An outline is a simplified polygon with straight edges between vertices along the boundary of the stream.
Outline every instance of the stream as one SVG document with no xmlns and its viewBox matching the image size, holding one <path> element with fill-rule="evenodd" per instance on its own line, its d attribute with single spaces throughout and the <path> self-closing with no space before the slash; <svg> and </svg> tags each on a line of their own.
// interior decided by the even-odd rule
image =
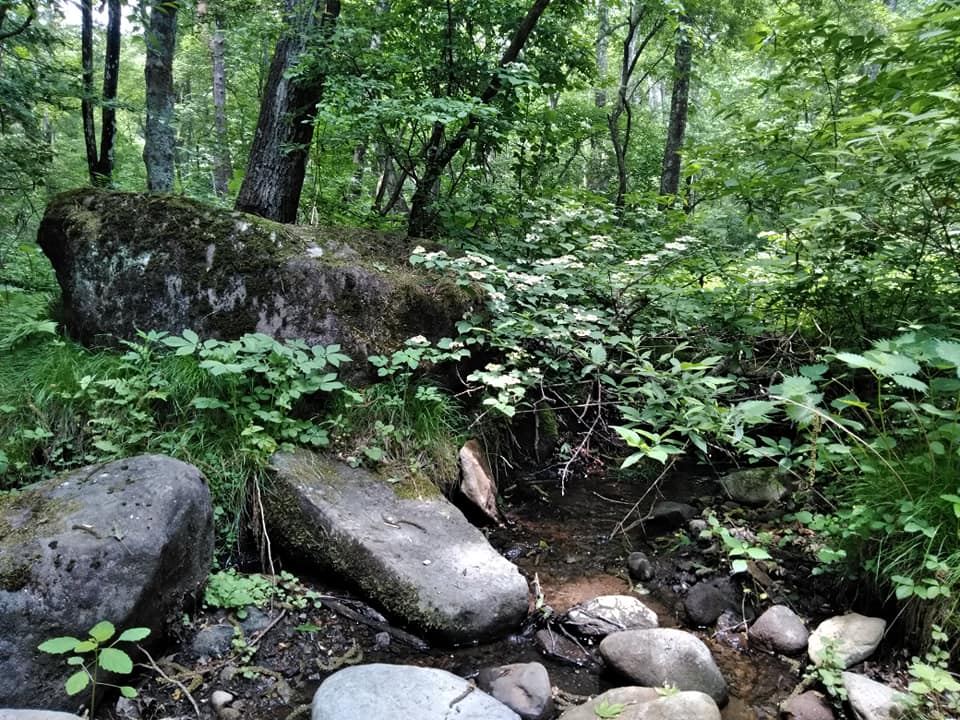
<svg viewBox="0 0 960 720">
<path fill-rule="evenodd" d="M 730 700 L 722 710 L 723 720 L 772 720 L 778 717 L 778 706 L 801 681 L 801 663 L 758 649 L 750 648 L 742 615 L 727 613 L 714 628 L 691 628 L 685 624 L 682 595 L 697 580 L 726 575 L 726 558 L 714 548 L 684 538 L 682 530 L 648 524 L 620 531 L 660 500 L 689 503 L 698 510 L 723 504 L 713 480 L 678 472 L 656 485 L 636 476 L 588 476 L 569 481 L 563 491 L 556 479 L 528 478 L 503 488 L 507 522 L 500 528 L 488 528 L 490 543 L 519 566 L 527 579 L 538 580 L 544 608 L 535 612 L 558 617 L 575 605 L 601 595 L 634 594 L 658 614 L 661 627 L 678 627 L 693 631 L 709 646 L 729 686 Z M 592 695 L 625 683 L 612 675 L 543 656 L 529 629 L 498 641 L 455 648 L 419 650 L 324 607 L 315 609 L 277 603 L 263 612 L 273 624 L 250 653 L 217 658 L 192 658 L 183 650 L 166 657 L 177 666 L 180 681 L 200 705 L 216 690 L 228 691 L 244 717 L 286 720 L 295 709 L 309 703 L 319 684 L 343 663 L 380 662 L 438 667 L 471 678 L 483 667 L 519 662 L 542 662 L 563 699 Z M 809 585 L 800 593 L 789 585 L 810 579 L 785 576 L 765 588 L 750 579 L 745 599 L 769 592 L 770 597 L 793 604 L 796 611 L 813 622 L 830 613 L 829 603 Z M 147 679 L 137 702 L 139 720 L 151 720 L 193 714 L 184 694 L 160 678 Z M 626 557 L 633 551 L 643 551 L 653 563 L 654 577 L 647 583 L 632 585 L 626 569 Z M 180 630 L 184 648 L 200 628 L 235 620 L 224 612 L 206 609 Z M 292 566 L 304 587 L 346 601 L 359 596 Z M 771 602 L 759 602 L 762 611 Z"/>
</svg>

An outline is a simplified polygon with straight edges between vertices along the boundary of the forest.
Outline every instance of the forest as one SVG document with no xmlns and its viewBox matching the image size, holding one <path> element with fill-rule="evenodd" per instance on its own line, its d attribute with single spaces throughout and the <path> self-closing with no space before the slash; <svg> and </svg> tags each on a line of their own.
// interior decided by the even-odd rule
<svg viewBox="0 0 960 720">
<path fill-rule="evenodd" d="M 917 717 L 956 718 L 960 685 L 948 669 L 960 635 L 960 8 L 955 0 L 342 0 L 0 0 L 0 497 L 68 470 L 143 453 L 163 453 L 197 465 L 209 479 L 216 512 L 217 556 L 224 569 L 238 563 L 249 540 L 246 521 L 273 452 L 295 446 L 315 447 L 383 474 L 452 487 L 461 442 L 480 436 L 501 475 L 536 466 L 564 490 L 592 475 L 640 474 L 654 481 L 693 468 L 777 467 L 800 500 L 777 522 L 803 536 L 804 563 L 843 592 L 863 591 L 902 621 L 905 643 L 923 658 L 913 667 Z M 150 326 L 117 349 L 87 348 L 61 331 L 58 281 L 35 239 L 46 206 L 55 195 L 84 186 L 131 192 L 171 194 L 274 221 L 340 232 L 375 232 L 384 244 L 410 245 L 409 266 L 449 278 L 479 300 L 450 337 L 412 337 L 390 353 L 349 359 L 334 345 L 308 355 L 294 342 L 229 338 L 206 344 L 190 330 L 171 334 Z M 726 543 L 731 573 L 778 555 L 775 541 L 735 542 L 717 516 L 710 532 Z M 340 370 L 365 364 L 380 381 L 354 385 Z M 522 439 L 529 433 L 554 440 L 547 454 Z"/>
</svg>

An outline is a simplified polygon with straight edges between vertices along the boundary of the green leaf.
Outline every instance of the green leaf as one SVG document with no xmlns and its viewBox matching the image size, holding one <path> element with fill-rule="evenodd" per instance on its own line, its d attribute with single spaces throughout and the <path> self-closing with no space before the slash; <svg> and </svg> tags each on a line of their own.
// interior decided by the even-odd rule
<svg viewBox="0 0 960 720">
<path fill-rule="evenodd" d="M 103 648 L 99 654 L 98 663 L 101 668 L 108 671 L 123 674 L 129 674 L 133 669 L 133 664 L 131 659 L 127 653 L 121 650 L 114 648 Z"/>
<path fill-rule="evenodd" d="M 594 714 L 599 718 L 607 720 L 613 719 L 618 717 L 626 707 L 626 704 L 618 703 L 610 703 L 605 700 L 594 707 Z"/>
<path fill-rule="evenodd" d="M 135 698 L 138 694 L 136 689 L 130 686 L 120 686 L 119 690 L 122 695 L 127 698 Z"/>
<path fill-rule="evenodd" d="M 321 627 L 314 624 L 306 623 L 307 624 L 302 624 L 294 628 L 296 631 L 305 632 L 314 632 L 322 630 Z"/>
<path fill-rule="evenodd" d="M 67 664 L 72 666 L 83 665 L 85 664 L 84 658 L 80 656 L 74 656 L 67 658 Z"/>
<path fill-rule="evenodd" d="M 605 363 L 607 359 L 607 354 L 606 350 L 602 345 L 596 344 L 591 344 L 588 346 L 591 360 L 594 365 L 601 365 Z"/>
<path fill-rule="evenodd" d="M 732 560 L 731 567 L 733 574 L 738 574 L 742 573 L 747 572 L 748 568 L 748 562 L 744 559 L 740 558 Z"/>
<path fill-rule="evenodd" d="M 134 628 L 129 628 L 122 633 L 118 639 L 118 642 L 122 641 L 125 642 L 137 642 L 144 639 L 150 635 L 151 631 L 149 628 L 141 627 L 136 627 Z"/>
<path fill-rule="evenodd" d="M 897 384 L 903 387 L 921 392 L 927 392 L 928 388 L 927 384 L 915 378 L 904 375 L 895 374 L 890 377 Z"/>
<path fill-rule="evenodd" d="M 65 688 L 68 695 L 74 695 L 84 690 L 90 684 L 90 675 L 84 670 L 80 670 L 69 677 L 65 684 Z"/>
<path fill-rule="evenodd" d="M 113 624 L 108 621 L 101 621 L 91 628 L 89 632 L 90 636 L 99 643 L 103 643 L 111 638 L 116 632 Z"/>
<path fill-rule="evenodd" d="M 53 654 L 64 654 L 69 652 L 73 652 L 76 646 L 82 642 L 74 637 L 65 636 L 50 639 L 40 644 L 37 648 L 43 652 Z"/>
</svg>

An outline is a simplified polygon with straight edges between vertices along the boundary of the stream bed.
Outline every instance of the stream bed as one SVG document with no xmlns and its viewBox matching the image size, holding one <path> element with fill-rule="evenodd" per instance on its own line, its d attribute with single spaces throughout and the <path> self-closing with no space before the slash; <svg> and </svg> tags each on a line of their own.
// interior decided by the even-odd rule
<svg viewBox="0 0 960 720">
<path fill-rule="evenodd" d="M 712 480 L 680 472 L 657 484 L 632 476 L 581 476 L 562 485 L 555 479 L 537 476 L 504 486 L 506 524 L 486 529 L 492 545 L 513 561 L 540 592 L 530 628 L 494 642 L 423 650 L 403 641 L 403 633 L 385 634 L 376 620 L 358 622 L 324 604 L 303 602 L 303 595 L 312 591 L 363 613 L 368 611 L 350 589 L 336 586 L 300 567 L 285 567 L 299 577 L 299 586 L 263 610 L 261 628 L 249 634 L 255 643 L 234 640 L 234 648 L 222 657 L 199 656 L 189 651 L 192 639 L 205 627 L 239 621 L 223 610 L 204 609 L 180 628 L 182 646 L 156 662 L 168 677 L 148 674 L 136 701 L 121 701 L 114 717 L 149 719 L 196 717 L 192 704 L 203 712 L 215 690 L 228 692 L 234 700 L 216 715 L 223 720 L 304 717 L 316 687 L 333 672 L 347 664 L 379 662 L 437 667 L 471 679 L 481 668 L 515 662 L 541 662 L 549 673 L 560 708 L 625 682 L 611 674 L 544 656 L 533 639 L 535 628 L 545 626 L 577 604 L 601 595 L 635 595 L 658 614 L 661 627 L 680 627 L 694 632 L 709 646 L 729 686 L 730 700 L 722 710 L 723 720 L 769 720 L 778 717 L 778 706 L 801 681 L 802 663 L 749 646 L 744 618 L 752 601 L 760 611 L 775 601 L 789 603 L 811 626 L 834 610 L 807 577 L 790 576 L 776 565 L 744 583 L 743 613 L 726 613 L 714 628 L 694 628 L 684 621 L 683 594 L 694 582 L 728 575 L 729 560 L 716 548 L 690 538 L 684 524 L 647 522 L 624 531 L 659 501 L 686 503 L 700 511 L 723 503 Z M 626 568 L 626 557 L 633 551 L 643 551 L 651 561 L 654 576 L 647 583 L 632 584 Z M 754 517 L 752 510 L 744 515 L 744 523 Z M 276 557 L 278 571 L 285 559 Z"/>
</svg>

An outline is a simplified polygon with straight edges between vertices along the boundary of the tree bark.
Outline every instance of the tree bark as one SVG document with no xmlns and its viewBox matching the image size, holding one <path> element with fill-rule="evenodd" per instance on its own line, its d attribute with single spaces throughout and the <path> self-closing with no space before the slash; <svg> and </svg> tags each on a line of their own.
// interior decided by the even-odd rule
<svg viewBox="0 0 960 720">
<path fill-rule="evenodd" d="M 97 165 L 97 148 L 94 105 L 93 32 L 92 10 L 93 6 L 93 0 L 81 0 L 81 49 L 82 71 L 82 89 L 81 108 L 87 164 L 91 184 L 96 185 L 95 169 Z"/>
<path fill-rule="evenodd" d="M 429 238 L 435 236 L 437 229 L 437 217 L 433 205 L 436 200 L 441 177 L 446 168 L 467 141 L 471 132 L 477 125 L 477 118 L 472 115 L 452 139 L 445 143 L 445 125 L 435 122 L 431 134 L 421 153 L 425 161 L 423 173 L 416 180 L 416 188 L 411 199 L 411 208 L 408 220 L 408 236 Z M 522 20 L 508 47 L 499 61 L 499 67 L 504 67 L 516 61 L 534 28 L 551 0 L 535 0 Z M 479 100 L 487 105 L 496 97 L 501 88 L 500 75 L 493 75 Z"/>
<path fill-rule="evenodd" d="M 663 199 L 661 209 L 672 206 L 675 202 L 678 193 L 681 169 L 681 154 L 686 130 L 693 48 L 686 28 L 687 18 L 682 16 L 674 56 L 674 78 L 669 120 L 663 160 L 660 188 L 660 194 Z"/>
<path fill-rule="evenodd" d="M 214 19 L 214 27 L 210 43 L 212 63 L 212 78 L 215 134 L 216 144 L 214 158 L 214 193 L 221 198 L 225 198 L 229 192 L 229 185 L 233 172 L 230 150 L 226 108 L 226 72 L 224 58 L 224 37 L 221 18 L 217 14 Z"/>
<path fill-rule="evenodd" d="M 322 12 L 319 7 L 321 0 L 287 0 L 285 9 L 286 27 L 276 46 L 261 104 L 260 112 L 246 171 L 236 202 L 236 209 L 283 223 L 295 223 L 305 175 L 307 159 L 314 129 L 312 121 L 318 103 L 322 97 L 325 77 L 321 74 L 306 71 L 292 76 L 291 71 L 299 65 L 304 52 L 318 30 L 328 36 L 340 12 L 340 0 L 326 0 Z"/>
<path fill-rule="evenodd" d="M 116 115 L 121 35 L 121 0 L 107 0 L 108 20 L 106 35 L 106 43 L 104 65 L 103 90 L 101 98 L 101 131 L 99 155 L 90 170 L 92 185 L 106 187 L 111 184 L 114 165 L 114 148 L 116 132 Z"/>
<path fill-rule="evenodd" d="M 143 157 L 146 168 L 148 190 L 152 192 L 172 192 L 174 184 L 174 160 L 175 150 L 173 64 L 176 40 L 178 3 L 167 0 L 152 0 L 149 29 L 146 34 L 146 59 L 145 63 L 146 109 L 145 142 Z"/>
<path fill-rule="evenodd" d="M 618 212 L 623 211 L 628 185 L 627 160 L 632 130 L 632 98 L 634 89 L 642 80 L 634 82 L 633 76 L 640 59 L 649 44 L 667 22 L 662 18 L 658 19 L 643 37 L 638 40 L 638 30 L 647 13 L 647 7 L 641 3 L 636 1 L 631 4 L 627 27 L 627 33 L 623 41 L 622 52 L 621 70 L 614 107 L 607 117 L 617 170 L 617 190 L 615 200 L 615 206 Z M 662 56 L 647 68 L 644 78 L 660 63 L 664 56 Z M 625 126 L 621 132 L 620 117 L 626 114 Z"/>
</svg>

